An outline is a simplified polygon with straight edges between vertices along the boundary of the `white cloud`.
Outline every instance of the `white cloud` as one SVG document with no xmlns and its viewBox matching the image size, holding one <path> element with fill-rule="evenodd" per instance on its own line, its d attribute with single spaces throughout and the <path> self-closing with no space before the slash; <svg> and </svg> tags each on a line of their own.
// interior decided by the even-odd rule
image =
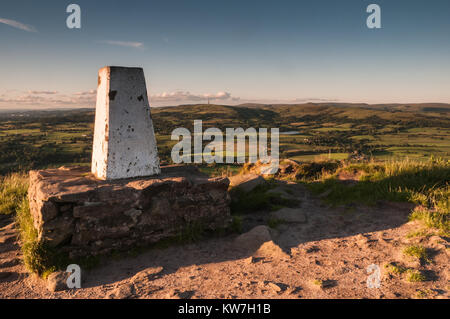
<svg viewBox="0 0 450 319">
<path fill-rule="evenodd" d="M 28 94 L 43 95 L 53 95 L 59 93 L 56 91 L 28 91 Z"/>
<path fill-rule="evenodd" d="M 97 90 L 91 90 L 76 92 L 65 94 L 50 90 L 46 91 L 42 90 L 31 90 L 24 92 L 5 92 L 0 95 L 0 107 L 14 107 L 18 106 L 25 107 L 49 108 L 70 107 L 95 107 L 96 101 L 96 96 Z M 225 103 L 235 103 L 241 99 L 238 97 L 234 97 L 228 92 L 222 91 L 215 93 L 194 94 L 183 90 L 172 92 L 165 92 L 158 94 L 150 95 L 150 102 L 151 106 L 177 105 L 183 104 L 206 103 L 208 100 L 212 103 L 218 103 L 219 101 Z"/>
<path fill-rule="evenodd" d="M 0 93 L 0 108 L 4 107 L 47 108 L 57 108 L 66 107 L 70 108 L 85 107 L 89 107 L 94 108 L 96 104 L 96 96 L 97 92 L 94 88 L 90 90 L 82 91 L 64 94 L 57 91 L 47 90 L 30 90 L 26 91 L 12 90 L 6 90 Z M 300 104 L 311 102 L 319 103 L 322 102 L 338 102 L 340 99 L 332 98 L 319 98 L 315 97 L 288 99 L 253 99 L 237 97 L 226 91 L 220 91 L 216 93 L 205 93 L 195 94 L 188 91 L 179 90 L 172 92 L 165 92 L 149 96 L 151 106 L 169 106 L 185 104 L 207 103 L 208 99 L 212 103 L 221 103 L 230 105 L 250 103 L 273 104 Z"/>
<path fill-rule="evenodd" d="M 0 18 L 0 23 L 2 23 L 18 29 L 20 29 L 29 32 L 37 32 L 36 28 L 32 26 L 24 24 L 20 22 L 14 20 L 8 19 Z"/>
<path fill-rule="evenodd" d="M 230 93 L 226 92 L 219 92 L 215 94 L 193 94 L 188 91 L 177 91 L 175 92 L 169 92 L 171 93 L 166 92 L 159 94 L 152 95 L 150 98 L 151 102 L 159 103 L 164 102 L 176 103 L 197 102 L 204 102 L 208 100 L 212 101 L 219 100 L 228 100 L 232 99 L 235 100 L 239 98 L 232 97 Z"/>
<path fill-rule="evenodd" d="M 143 47 L 143 43 L 139 42 L 118 41 L 114 41 L 106 40 L 104 41 L 100 41 L 100 43 L 119 46 L 137 48 L 141 48 Z"/>
<path fill-rule="evenodd" d="M 95 107 L 95 94 L 91 93 L 95 90 L 84 92 L 80 92 L 69 94 L 61 94 L 56 91 L 34 91 L 30 90 L 30 91 L 14 94 L 3 94 L 0 100 L 0 107 L 28 107 L 44 108 L 75 107 Z"/>
<path fill-rule="evenodd" d="M 305 103 L 309 102 L 314 103 L 319 103 L 332 102 L 336 102 L 340 100 L 335 98 L 335 99 L 317 98 L 312 97 L 310 98 L 297 98 L 291 101 L 294 103 Z"/>
<path fill-rule="evenodd" d="M 88 90 L 90 91 L 77 92 L 73 94 L 76 96 L 83 96 L 96 95 L 97 91 L 96 93 L 96 90 Z"/>
</svg>

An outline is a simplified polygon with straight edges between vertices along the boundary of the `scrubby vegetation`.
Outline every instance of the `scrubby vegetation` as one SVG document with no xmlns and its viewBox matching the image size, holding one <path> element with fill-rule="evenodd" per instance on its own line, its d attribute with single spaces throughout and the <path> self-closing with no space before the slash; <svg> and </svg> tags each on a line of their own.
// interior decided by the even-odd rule
<svg viewBox="0 0 450 319">
<path fill-rule="evenodd" d="M 412 282 L 422 282 L 426 280 L 426 276 L 421 273 L 420 271 L 416 270 L 409 270 L 407 274 L 407 281 Z"/>
<path fill-rule="evenodd" d="M 421 162 L 406 160 L 399 161 L 375 162 L 360 164 L 346 164 L 331 174 L 323 174 L 320 179 L 308 182 L 308 186 L 315 194 L 326 194 L 325 200 L 331 204 L 337 205 L 355 202 L 372 205 L 383 200 L 411 202 L 420 205 L 410 216 L 411 220 L 422 220 L 427 226 L 440 229 L 444 232 L 450 232 L 450 161 L 431 159 L 427 162 Z M 357 171 L 362 174 L 358 177 L 358 183 L 344 185 L 339 179 L 339 174 L 344 171 Z"/>
<path fill-rule="evenodd" d="M 11 214 L 15 212 L 18 208 L 24 198 L 26 197 L 28 185 L 28 179 L 26 174 L 10 174 L 3 177 L 0 176 L 0 214 Z"/>
<path fill-rule="evenodd" d="M 403 252 L 405 255 L 413 257 L 421 261 L 421 262 L 425 262 L 427 263 L 431 262 L 431 259 L 429 257 L 425 247 L 418 245 L 411 245 L 413 246 L 409 246 L 404 249 Z"/>
<path fill-rule="evenodd" d="M 30 212 L 28 201 L 24 198 L 18 203 L 17 212 L 15 217 L 19 232 L 21 243 L 21 247 L 23 255 L 23 260 L 25 265 L 28 270 L 44 277 L 55 270 L 60 263 L 50 248 L 38 242 L 38 233 L 33 224 L 33 221 Z"/>
<path fill-rule="evenodd" d="M 390 264 L 386 264 L 385 267 L 389 273 L 396 274 L 396 275 L 400 275 L 404 273 L 409 269 L 405 267 L 396 263 L 388 263 Z"/>
</svg>

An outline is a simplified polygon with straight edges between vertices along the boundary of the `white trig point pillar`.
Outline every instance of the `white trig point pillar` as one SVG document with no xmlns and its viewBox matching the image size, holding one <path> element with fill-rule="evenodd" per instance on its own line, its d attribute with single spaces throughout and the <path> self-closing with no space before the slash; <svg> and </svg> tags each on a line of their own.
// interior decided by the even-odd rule
<svg viewBox="0 0 450 319">
<path fill-rule="evenodd" d="M 98 179 L 107 180 L 155 175 L 160 173 L 159 158 L 157 152 L 157 147 L 148 99 L 143 69 L 137 68 L 116 67 L 110 66 L 99 70 L 93 149 L 91 171 Z"/>
</svg>

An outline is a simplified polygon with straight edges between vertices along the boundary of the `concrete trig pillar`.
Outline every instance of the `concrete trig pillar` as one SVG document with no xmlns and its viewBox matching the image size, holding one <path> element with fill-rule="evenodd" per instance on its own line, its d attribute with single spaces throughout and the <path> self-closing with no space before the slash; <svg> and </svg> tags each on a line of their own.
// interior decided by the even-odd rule
<svg viewBox="0 0 450 319">
<path fill-rule="evenodd" d="M 143 69 L 137 68 L 115 67 L 111 66 L 99 69 L 93 149 L 91 171 L 97 178 L 106 180 L 155 175 L 160 173 L 159 158 L 157 152 L 157 147 L 148 99 Z"/>
</svg>

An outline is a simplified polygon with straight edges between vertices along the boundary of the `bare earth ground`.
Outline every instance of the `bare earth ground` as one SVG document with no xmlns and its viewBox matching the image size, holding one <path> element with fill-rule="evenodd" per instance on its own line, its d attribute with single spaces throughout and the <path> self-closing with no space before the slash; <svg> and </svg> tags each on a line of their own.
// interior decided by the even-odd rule
<svg viewBox="0 0 450 319">
<path fill-rule="evenodd" d="M 259 227 L 248 233 L 256 225 L 267 225 L 270 213 L 264 212 L 244 216 L 244 225 L 246 234 L 210 239 L 198 243 L 150 250 L 134 258 L 125 258 L 105 261 L 103 265 L 82 274 L 83 280 L 82 289 L 52 293 L 47 290 L 45 282 L 34 275 L 29 275 L 21 262 L 21 255 L 11 217 L 0 218 L 0 298 L 419 298 L 450 298 L 448 238 L 436 236 L 406 238 L 407 233 L 421 228 L 417 222 L 407 222 L 407 217 L 412 208 L 410 204 L 381 203 L 375 207 L 356 206 L 335 208 L 327 207 L 317 198 L 313 198 L 301 185 L 289 184 L 290 192 L 293 196 L 301 199 L 300 210 L 307 220 L 280 224 L 275 231 L 264 226 Z M 405 275 L 390 274 L 384 266 L 390 262 L 396 262 L 408 267 L 420 270 L 426 275 L 427 280 L 423 282 L 408 283 Z M 403 255 L 402 251 L 405 246 L 419 243 L 429 249 L 432 262 L 423 264 Z M 366 282 L 368 276 L 367 267 L 372 264 L 379 265 L 381 272 L 381 288 L 368 288 Z M 320 287 L 315 280 L 322 280 L 324 284 Z"/>
</svg>

